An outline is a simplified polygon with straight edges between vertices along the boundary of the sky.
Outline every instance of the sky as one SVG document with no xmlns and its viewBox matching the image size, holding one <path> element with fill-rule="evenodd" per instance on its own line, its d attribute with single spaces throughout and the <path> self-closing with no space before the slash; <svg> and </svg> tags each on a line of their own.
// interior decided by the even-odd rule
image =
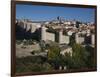
<svg viewBox="0 0 100 77">
<path fill-rule="evenodd" d="M 30 19 L 34 21 L 47 21 L 54 20 L 59 16 L 68 20 L 78 20 L 84 22 L 94 22 L 95 20 L 95 9 L 93 8 L 84 8 L 72 7 L 68 7 L 54 6 L 50 6 L 36 5 L 31 5 L 17 4 L 16 7 L 16 19 Z"/>
</svg>

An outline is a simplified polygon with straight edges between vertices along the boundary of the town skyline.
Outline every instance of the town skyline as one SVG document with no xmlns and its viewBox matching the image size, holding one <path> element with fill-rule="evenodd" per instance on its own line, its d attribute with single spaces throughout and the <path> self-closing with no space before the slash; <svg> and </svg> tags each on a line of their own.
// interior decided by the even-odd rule
<svg viewBox="0 0 100 77">
<path fill-rule="evenodd" d="M 16 19 L 29 19 L 35 21 L 33 20 L 38 21 L 50 21 L 55 19 L 59 16 L 64 19 L 67 20 L 77 20 L 83 22 L 93 22 L 94 24 L 95 20 L 95 9 L 91 8 L 84 8 L 70 7 L 63 7 L 53 6 L 49 6 L 35 5 L 25 5 L 17 4 L 16 7 Z"/>
</svg>

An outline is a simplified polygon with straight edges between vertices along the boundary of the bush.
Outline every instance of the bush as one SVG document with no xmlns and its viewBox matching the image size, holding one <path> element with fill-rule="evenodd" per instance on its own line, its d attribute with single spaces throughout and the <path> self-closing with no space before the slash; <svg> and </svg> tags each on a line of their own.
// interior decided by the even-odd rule
<svg viewBox="0 0 100 77">
<path fill-rule="evenodd" d="M 18 45 L 22 43 L 22 40 L 16 40 L 16 44 L 18 44 Z"/>
<path fill-rule="evenodd" d="M 50 64 L 46 62 L 46 58 L 39 56 L 30 56 L 26 57 L 18 58 L 16 60 L 16 71 L 17 73 L 30 72 L 34 72 L 47 71 L 52 69 L 52 66 Z"/>
<path fill-rule="evenodd" d="M 34 41 L 30 39 L 31 40 L 23 40 L 23 44 L 26 45 L 33 45 L 34 43 Z"/>
</svg>

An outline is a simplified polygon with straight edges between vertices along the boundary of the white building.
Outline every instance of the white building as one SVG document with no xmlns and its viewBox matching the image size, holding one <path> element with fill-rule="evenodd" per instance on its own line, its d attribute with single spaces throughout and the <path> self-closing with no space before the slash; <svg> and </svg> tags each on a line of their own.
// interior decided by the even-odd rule
<svg viewBox="0 0 100 77">
<path fill-rule="evenodd" d="M 63 35 L 60 33 L 59 38 L 59 44 L 64 44 L 62 43 L 69 44 L 69 36 Z"/>
<path fill-rule="evenodd" d="M 91 36 L 91 44 L 94 45 L 95 45 L 95 35 L 93 33 Z"/>
<path fill-rule="evenodd" d="M 46 40 L 46 29 L 43 25 L 41 28 L 41 40 L 47 41 Z"/>
<path fill-rule="evenodd" d="M 72 51 L 73 53 L 72 49 L 73 48 L 68 46 L 66 47 L 62 47 L 61 50 L 60 54 L 63 55 L 67 54 L 66 53 L 70 54 L 71 57 L 72 55 Z"/>
<path fill-rule="evenodd" d="M 35 30 L 41 27 L 41 22 L 34 22 L 26 20 L 17 20 L 18 25 L 19 25 L 24 29 L 27 31 L 29 31 L 29 29 L 32 33 L 36 31 Z"/>
<path fill-rule="evenodd" d="M 41 29 L 41 40 L 47 41 L 48 40 L 54 41 L 55 42 L 56 41 L 55 37 L 56 39 L 56 34 L 54 33 L 47 32 L 45 26 L 42 26 Z M 60 29 L 58 36 L 58 43 L 61 44 L 66 43 L 64 44 L 69 44 L 69 36 L 65 35 L 63 35 L 63 31 L 61 30 Z"/>
<path fill-rule="evenodd" d="M 84 43 L 85 39 L 85 37 L 80 37 L 78 33 L 76 33 L 75 38 L 75 40 L 77 44 L 81 44 Z"/>
</svg>

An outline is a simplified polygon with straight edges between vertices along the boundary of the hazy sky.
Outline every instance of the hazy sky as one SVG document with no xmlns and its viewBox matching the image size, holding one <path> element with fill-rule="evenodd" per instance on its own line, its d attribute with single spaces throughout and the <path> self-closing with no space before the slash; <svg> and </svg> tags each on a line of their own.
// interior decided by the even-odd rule
<svg viewBox="0 0 100 77">
<path fill-rule="evenodd" d="M 63 7 L 53 6 L 49 6 L 35 5 L 29 5 L 17 4 L 16 7 L 16 18 L 19 19 L 23 19 L 23 18 L 39 21 L 45 20 L 49 21 L 47 20 L 52 20 L 57 18 L 57 16 L 64 17 L 66 19 L 71 20 L 76 19 L 74 20 L 79 20 L 85 22 L 94 22 L 95 18 L 95 14 L 94 16 L 95 12 L 94 13 L 95 9 L 91 8 L 82 8 L 68 7 Z"/>
</svg>

